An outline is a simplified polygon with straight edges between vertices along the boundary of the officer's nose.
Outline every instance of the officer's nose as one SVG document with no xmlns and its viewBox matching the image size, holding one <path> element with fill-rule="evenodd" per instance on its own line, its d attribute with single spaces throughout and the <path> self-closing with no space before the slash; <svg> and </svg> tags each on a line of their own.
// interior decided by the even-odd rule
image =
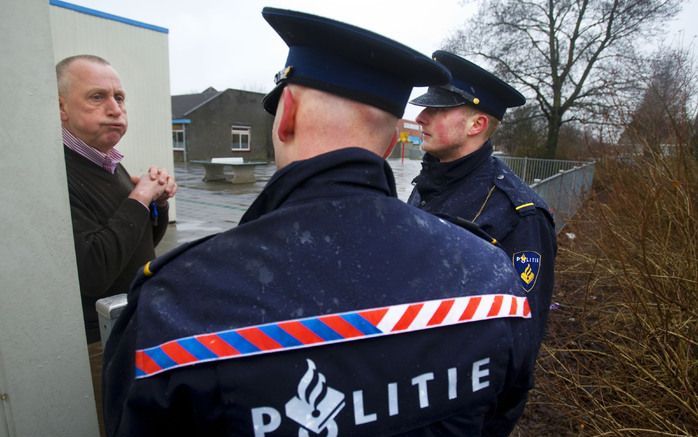
<svg viewBox="0 0 698 437">
<path fill-rule="evenodd" d="M 428 122 L 430 111 L 431 108 L 425 108 L 420 112 L 416 118 L 416 122 L 419 124 L 423 126 L 424 125 Z"/>
</svg>

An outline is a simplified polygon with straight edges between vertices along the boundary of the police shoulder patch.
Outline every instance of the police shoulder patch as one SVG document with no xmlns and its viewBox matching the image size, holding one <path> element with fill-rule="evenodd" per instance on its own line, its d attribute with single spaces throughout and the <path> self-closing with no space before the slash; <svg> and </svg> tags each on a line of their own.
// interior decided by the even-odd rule
<svg viewBox="0 0 698 437">
<path fill-rule="evenodd" d="M 512 258 L 513 266 L 518 274 L 523 288 L 526 292 L 530 292 L 535 285 L 541 264 L 541 256 L 537 252 L 531 251 L 521 251 L 513 254 Z"/>
</svg>

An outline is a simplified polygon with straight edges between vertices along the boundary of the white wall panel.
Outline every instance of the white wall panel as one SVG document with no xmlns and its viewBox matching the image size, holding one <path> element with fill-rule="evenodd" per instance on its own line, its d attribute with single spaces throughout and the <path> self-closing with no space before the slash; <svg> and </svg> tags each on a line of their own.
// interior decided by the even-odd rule
<svg viewBox="0 0 698 437">
<path fill-rule="evenodd" d="M 3 2 L 0 17 L 0 93 L 3 103 L 0 107 L 0 268 L 0 437 L 64 436 L 79 437 L 98 437 L 97 420 L 89 368 L 72 234 L 65 169 L 61 138 L 51 36 L 49 29 L 49 8 L 47 0 L 12 0 Z"/>
<path fill-rule="evenodd" d="M 80 54 L 91 54 L 100 56 L 109 61 L 119 74 L 127 96 L 126 104 L 129 122 L 128 132 L 117 147 L 125 156 L 123 164 L 132 175 L 139 175 L 146 171 L 150 164 L 165 168 L 174 174 L 171 132 L 171 105 L 169 83 L 168 33 L 122 22 L 54 5 L 50 7 L 50 15 L 55 63 L 68 56 Z M 170 220 L 176 219 L 175 204 L 171 201 Z"/>
</svg>

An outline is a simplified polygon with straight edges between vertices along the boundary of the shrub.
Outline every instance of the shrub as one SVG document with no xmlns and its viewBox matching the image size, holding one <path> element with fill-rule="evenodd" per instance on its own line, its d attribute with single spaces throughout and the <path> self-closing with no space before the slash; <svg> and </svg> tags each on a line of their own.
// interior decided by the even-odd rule
<svg viewBox="0 0 698 437">
<path fill-rule="evenodd" d="M 629 159 L 606 159 L 597 164 L 594 194 L 576 218 L 562 231 L 557 263 L 556 293 L 552 299 L 560 303 L 560 309 L 551 312 L 547 338 L 538 360 L 537 383 L 524 419 L 514 435 L 673 436 L 698 436 L 698 196 L 698 167 L 693 157 L 683 149 L 676 149 L 670 156 L 653 154 Z M 549 423 L 540 425 L 541 431 L 528 432 L 538 420 Z M 546 410 L 553 414 L 541 419 Z"/>
</svg>

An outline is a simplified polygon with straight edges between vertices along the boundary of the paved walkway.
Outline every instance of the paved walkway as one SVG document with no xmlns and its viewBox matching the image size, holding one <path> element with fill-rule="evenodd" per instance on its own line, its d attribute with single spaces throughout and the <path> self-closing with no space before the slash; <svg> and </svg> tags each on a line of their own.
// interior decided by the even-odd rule
<svg viewBox="0 0 698 437">
<path fill-rule="evenodd" d="M 158 255 L 186 242 L 214 233 L 223 231 L 236 226 L 245 211 L 261 191 L 277 167 L 272 164 L 258 166 L 255 170 L 257 182 L 253 184 L 234 184 L 227 182 L 202 182 L 204 171 L 202 166 L 194 164 L 175 163 L 175 175 L 178 185 L 178 192 L 176 196 L 176 223 L 171 223 L 165 236 L 156 249 Z M 399 196 L 402 200 L 406 200 L 412 190 L 411 181 L 420 171 L 420 161 L 406 159 L 403 163 L 399 160 L 388 160 L 394 172 Z"/>
</svg>

